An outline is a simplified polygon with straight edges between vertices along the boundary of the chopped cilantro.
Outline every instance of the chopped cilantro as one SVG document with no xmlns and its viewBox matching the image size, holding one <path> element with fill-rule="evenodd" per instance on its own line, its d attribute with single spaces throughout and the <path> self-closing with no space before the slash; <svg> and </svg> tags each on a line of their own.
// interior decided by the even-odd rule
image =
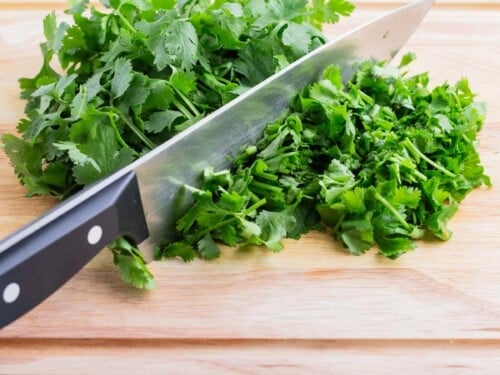
<svg viewBox="0 0 500 375">
<path fill-rule="evenodd" d="M 441 240 L 449 240 L 451 233 L 446 225 L 468 193 L 480 185 L 490 186 L 490 180 L 484 173 L 476 148 L 476 138 L 484 120 L 484 108 L 475 101 L 467 81 L 463 79 L 454 85 L 446 83 L 429 89 L 427 73 L 410 76 L 404 68 L 416 57 L 412 54 L 404 55 L 398 68 L 386 63 L 364 62 L 357 69 L 352 79 L 344 87 L 339 67 L 328 66 L 320 80 L 305 87 L 296 97 L 289 109 L 281 118 L 267 126 L 261 140 L 234 159 L 232 170 L 217 173 L 211 170 L 205 173 L 203 186 L 194 195 L 195 203 L 188 213 L 178 221 L 179 241 L 157 251 L 157 259 L 168 255 L 169 246 L 186 246 L 203 258 L 213 258 L 218 252 L 210 240 L 210 252 L 206 251 L 206 243 L 197 240 L 202 236 L 217 240 L 230 246 L 264 245 L 274 252 L 283 250 L 283 238 L 296 238 L 313 229 L 327 229 L 351 254 L 360 255 L 376 246 L 383 256 L 394 259 L 413 249 L 416 241 L 428 233 Z M 228 205 L 225 200 L 228 195 L 238 204 Z"/>
</svg>

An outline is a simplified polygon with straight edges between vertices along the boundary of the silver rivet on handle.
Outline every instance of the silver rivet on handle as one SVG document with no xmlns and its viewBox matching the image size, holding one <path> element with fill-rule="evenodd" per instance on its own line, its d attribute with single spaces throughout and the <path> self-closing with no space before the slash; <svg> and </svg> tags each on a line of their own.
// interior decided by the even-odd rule
<svg viewBox="0 0 500 375">
<path fill-rule="evenodd" d="M 103 232 L 102 227 L 98 225 L 94 225 L 89 231 L 87 235 L 87 240 L 90 245 L 94 245 L 98 243 L 101 240 Z"/>
<path fill-rule="evenodd" d="M 3 300 L 4 302 L 9 304 L 14 302 L 19 297 L 20 293 L 20 287 L 18 283 L 12 282 L 5 287 L 3 293 Z"/>
</svg>

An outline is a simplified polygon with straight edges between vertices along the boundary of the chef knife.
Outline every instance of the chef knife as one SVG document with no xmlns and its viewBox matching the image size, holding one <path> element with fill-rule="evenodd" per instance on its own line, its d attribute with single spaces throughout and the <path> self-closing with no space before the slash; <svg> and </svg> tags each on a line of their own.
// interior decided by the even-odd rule
<svg viewBox="0 0 500 375">
<path fill-rule="evenodd" d="M 80 192 L 0 242 L 0 328 L 10 323 L 44 300 L 76 273 L 107 244 L 121 234 L 138 245 L 142 251 L 150 252 L 156 244 L 166 244 L 173 239 L 175 222 L 189 207 L 191 195 L 182 188 L 186 184 L 196 186 L 202 170 L 208 166 L 223 168 L 228 166 L 228 156 L 234 156 L 246 145 L 255 143 L 266 125 L 280 116 L 300 89 L 318 78 L 326 65 L 337 64 L 342 67 L 345 79 L 350 78 L 355 62 L 369 59 L 389 60 L 397 53 L 420 23 L 432 4 L 433 0 L 417 0 L 340 36 L 305 56 L 126 167 Z"/>
</svg>

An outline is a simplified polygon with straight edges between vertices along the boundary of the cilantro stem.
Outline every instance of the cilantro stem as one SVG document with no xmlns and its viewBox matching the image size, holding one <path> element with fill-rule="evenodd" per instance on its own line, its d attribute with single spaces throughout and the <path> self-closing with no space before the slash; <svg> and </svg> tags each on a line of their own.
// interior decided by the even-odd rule
<svg viewBox="0 0 500 375">
<path fill-rule="evenodd" d="M 260 199 L 256 194 L 249 190 L 249 192 L 250 200 L 255 203 L 259 201 Z"/>
<path fill-rule="evenodd" d="M 291 151 L 293 152 L 282 153 L 278 154 L 275 156 L 266 160 L 267 163 L 269 164 L 275 160 L 276 159 L 284 159 L 284 158 L 300 154 L 296 151 Z M 287 149 L 287 147 L 283 147 L 283 149 Z"/>
<path fill-rule="evenodd" d="M 132 149 L 135 155 L 137 155 L 137 152 L 130 147 L 125 141 L 121 135 L 119 131 L 113 118 L 113 113 L 109 113 L 108 111 L 108 116 L 112 129 L 113 127 L 114 132 L 119 144 L 125 148 L 127 148 Z"/>
<path fill-rule="evenodd" d="M 179 111 L 183 113 L 183 114 L 187 119 L 191 119 L 194 117 L 192 113 L 179 101 L 175 98 L 173 98 L 172 101 L 172 103 L 176 106 Z"/>
<path fill-rule="evenodd" d="M 263 198 L 242 212 L 241 214 L 243 217 L 246 216 L 260 207 L 266 204 L 267 203 L 266 198 Z"/>
<path fill-rule="evenodd" d="M 451 94 L 454 98 L 456 102 L 458 108 L 461 109 L 462 109 L 462 106 L 461 101 L 456 91 L 451 91 Z"/>
<path fill-rule="evenodd" d="M 266 198 L 263 198 L 246 209 L 236 216 L 231 217 L 225 220 L 223 220 L 216 224 L 211 227 L 197 233 L 195 237 L 196 241 L 200 239 L 209 233 L 226 225 L 232 224 L 233 222 L 237 221 L 240 217 L 244 217 L 248 215 L 252 212 L 256 210 L 267 203 Z"/>
<path fill-rule="evenodd" d="M 184 185 L 184 189 L 188 190 L 189 192 L 193 194 L 196 193 L 202 194 L 206 192 L 203 190 L 201 190 L 193 186 L 189 185 Z"/>
<path fill-rule="evenodd" d="M 120 5 L 118 8 L 116 13 L 117 15 L 125 26 L 130 31 L 135 35 L 139 34 L 138 33 L 138 32 L 123 15 L 120 10 L 120 9 L 123 4 L 127 4 L 124 2 L 120 4 Z"/>
<path fill-rule="evenodd" d="M 191 2 L 191 5 L 190 3 L 188 7 L 185 11 L 185 14 L 184 15 L 188 18 L 190 17 L 195 5 L 198 3 L 196 1 L 192 1 L 194 2 Z"/>
<path fill-rule="evenodd" d="M 244 153 L 246 156 L 250 156 L 256 154 L 258 150 L 256 146 L 254 145 L 250 145 L 245 148 Z"/>
<path fill-rule="evenodd" d="M 398 221 L 402 224 L 405 229 L 409 230 L 411 229 L 411 225 L 407 223 L 403 216 L 397 211 L 393 205 L 392 205 L 383 197 L 377 192 L 376 191 L 374 197 L 388 209 Z"/>
<path fill-rule="evenodd" d="M 154 149 L 156 146 L 148 137 L 129 120 L 121 111 L 114 109 L 113 111 L 118 114 L 129 128 L 131 130 L 136 134 L 138 138 L 140 138 L 143 143 L 151 149 Z"/>
<path fill-rule="evenodd" d="M 221 73 L 219 77 L 217 77 L 217 80 L 222 83 L 223 83 L 223 86 L 229 85 L 235 83 L 230 80 L 224 78 L 224 77 L 227 73 L 229 70 L 230 69 L 226 69 L 225 71 Z"/>
<path fill-rule="evenodd" d="M 134 121 L 141 126 L 139 128 L 142 132 L 145 128 L 145 125 L 143 120 L 142 120 L 140 116 L 137 112 L 136 108 L 132 108 L 132 112 L 134 116 Z"/>
<path fill-rule="evenodd" d="M 343 212 L 340 217 L 335 224 L 335 225 L 332 229 L 332 233 L 337 233 L 341 224 L 344 220 L 346 216 L 346 214 L 347 213 Z"/>
<path fill-rule="evenodd" d="M 277 186 L 271 185 L 254 180 L 250 183 L 250 186 L 258 189 L 259 190 L 265 190 L 277 193 L 282 193 L 282 188 L 281 188 Z"/>
<path fill-rule="evenodd" d="M 172 86 L 174 90 L 177 94 L 183 101 L 195 116 L 199 116 L 201 115 L 200 113 L 191 101 L 184 93 L 174 86 L 172 84 Z"/>
<path fill-rule="evenodd" d="M 70 196 L 78 186 L 76 183 L 74 183 L 71 185 L 65 190 L 61 193 L 54 193 L 57 199 L 62 200 L 63 200 Z"/>
<path fill-rule="evenodd" d="M 411 174 L 419 178 L 420 180 L 425 181 L 427 180 L 427 177 L 417 169 L 417 167 L 411 159 L 406 159 L 400 155 L 396 154 L 389 158 L 390 161 L 394 162 L 397 167 L 405 161 L 405 160 L 412 163 L 411 164 L 414 168 L 415 169 L 411 170 Z M 402 181 L 398 180 L 399 184 L 400 183 Z"/>
<path fill-rule="evenodd" d="M 54 99 L 54 101 L 62 105 L 66 106 L 72 104 L 69 102 L 65 101 L 56 95 L 55 94 L 52 98 Z"/>
<path fill-rule="evenodd" d="M 421 158 L 436 169 L 440 171 L 446 175 L 453 178 L 457 176 L 442 166 L 436 163 L 430 159 L 424 154 L 407 138 L 401 143 L 417 158 Z"/>
<path fill-rule="evenodd" d="M 272 182 L 278 181 L 279 178 L 278 175 L 273 174 L 265 172 L 255 172 L 254 175 Z"/>
<path fill-rule="evenodd" d="M 201 77 L 202 82 L 210 89 L 212 89 L 216 88 L 221 89 L 225 87 L 225 84 L 220 81 L 221 77 L 217 78 L 212 74 L 210 73 L 204 73 Z"/>
</svg>

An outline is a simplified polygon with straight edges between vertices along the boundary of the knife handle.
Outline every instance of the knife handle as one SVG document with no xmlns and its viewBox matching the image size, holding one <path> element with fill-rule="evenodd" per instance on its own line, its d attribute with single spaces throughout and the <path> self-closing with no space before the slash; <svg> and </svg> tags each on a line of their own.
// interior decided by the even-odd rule
<svg viewBox="0 0 500 375">
<path fill-rule="evenodd" d="M 0 329 L 33 308 L 53 293 L 95 256 L 103 248 L 121 234 L 139 244 L 149 236 L 141 201 L 139 189 L 135 172 L 130 172 L 94 194 L 81 201 L 75 206 L 59 215 L 46 215 L 28 225 L 16 234 L 12 235 L 11 245 L 0 254 Z"/>
</svg>

